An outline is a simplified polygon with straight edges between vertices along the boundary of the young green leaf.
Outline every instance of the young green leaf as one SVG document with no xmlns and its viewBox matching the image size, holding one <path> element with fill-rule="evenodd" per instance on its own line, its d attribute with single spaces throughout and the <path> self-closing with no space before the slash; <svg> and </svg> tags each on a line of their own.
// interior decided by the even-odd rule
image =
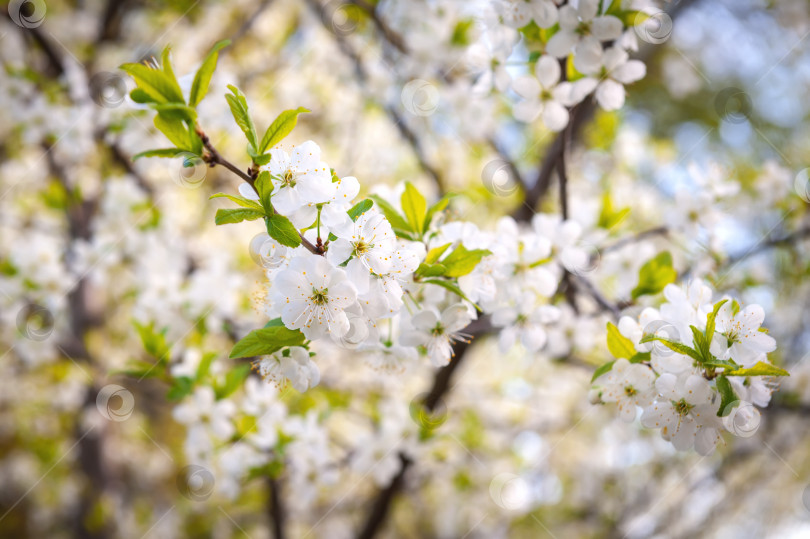
<svg viewBox="0 0 810 539">
<path fill-rule="evenodd" d="M 672 265 L 672 259 L 669 251 L 664 251 L 644 264 L 641 268 L 639 274 L 639 280 L 638 284 L 631 293 L 633 300 L 643 295 L 656 294 L 663 290 L 666 285 L 675 281 L 677 274 Z"/>
<path fill-rule="evenodd" d="M 166 149 L 156 149 L 144 151 L 137 154 L 132 157 L 132 161 L 145 157 L 150 157 L 171 158 L 176 157 L 183 154 L 187 152 L 178 148 L 168 148 Z"/>
<path fill-rule="evenodd" d="M 175 103 L 165 103 L 163 104 L 153 104 L 152 108 L 156 110 L 162 116 L 171 120 L 180 120 L 192 123 L 193 124 L 197 118 L 196 110 L 183 104 Z"/>
<path fill-rule="evenodd" d="M 364 199 L 356 204 L 347 212 L 350 217 L 353 221 L 356 221 L 358 217 L 370 209 L 373 205 L 373 201 L 370 199 Z"/>
<path fill-rule="evenodd" d="M 430 264 L 426 263 L 421 263 L 415 272 L 416 277 L 434 277 L 441 276 L 445 274 L 447 268 L 443 264 L 437 263 Z"/>
<path fill-rule="evenodd" d="M 370 195 L 370 198 L 374 201 L 385 216 L 398 236 L 402 236 L 403 231 L 407 235 L 409 232 L 409 224 L 396 210 L 388 201 L 376 195 Z"/>
<path fill-rule="evenodd" d="M 186 126 L 181 119 L 167 117 L 162 114 L 157 114 L 153 120 L 155 127 L 165 135 L 176 147 L 185 151 L 191 150 L 192 146 Z"/>
<path fill-rule="evenodd" d="M 147 92 L 141 88 L 134 88 L 130 93 L 130 97 L 135 103 L 143 104 L 156 103 L 156 100 Z"/>
<path fill-rule="evenodd" d="M 726 374 L 730 376 L 790 376 L 790 373 L 784 369 L 771 364 L 760 361 L 753 366 L 746 368 L 740 368 Z"/>
<path fill-rule="evenodd" d="M 296 247 L 301 244 L 300 236 L 297 230 L 288 218 L 279 214 L 274 214 L 265 218 L 268 234 L 282 245 L 290 247 Z"/>
<path fill-rule="evenodd" d="M 714 335 L 716 326 L 716 318 L 722 306 L 729 300 L 725 299 L 720 301 L 715 304 L 712 312 L 708 314 L 706 327 L 705 334 L 709 345 L 710 345 Z"/>
<path fill-rule="evenodd" d="M 233 116 L 237 124 L 245 135 L 251 148 L 254 152 L 258 153 L 258 140 L 256 131 L 252 120 L 249 115 L 247 101 L 244 95 L 239 89 L 232 85 L 228 85 L 228 89 L 233 93 L 225 96 Z"/>
<path fill-rule="evenodd" d="M 242 364 L 237 366 L 227 373 L 224 384 L 215 388 L 215 392 L 217 399 L 222 399 L 228 397 L 239 388 L 250 372 L 250 365 L 246 364 Z"/>
<path fill-rule="evenodd" d="M 460 243 L 450 254 L 443 259 L 441 263 L 446 267 L 445 276 L 452 277 L 460 277 L 468 274 L 472 272 L 484 256 L 491 255 L 491 251 L 483 249 L 468 250 Z"/>
<path fill-rule="evenodd" d="M 447 207 L 449 203 L 449 198 L 446 196 L 441 198 L 438 202 L 431 207 L 430 208 L 425 216 L 423 228 L 422 232 L 427 233 L 434 215 L 439 212 L 443 211 Z"/>
<path fill-rule="evenodd" d="M 264 210 L 262 206 L 255 201 L 251 200 L 245 198 L 224 193 L 217 193 L 210 196 L 209 199 L 222 198 L 226 198 L 234 202 L 242 207 L 247 208 L 261 212 L 264 214 Z"/>
<path fill-rule="evenodd" d="M 460 297 L 465 300 L 468 301 L 474 305 L 476 309 L 480 311 L 480 308 L 466 296 L 456 283 L 447 280 L 433 279 L 429 279 L 424 281 L 426 283 L 433 284 L 444 288 L 452 292 Z"/>
<path fill-rule="evenodd" d="M 713 357 L 709 350 L 709 344 L 704 333 L 700 331 L 697 327 L 690 325 L 693 336 L 693 344 L 696 351 L 701 355 L 701 364 Z"/>
<path fill-rule="evenodd" d="M 426 201 L 424 197 L 410 182 L 406 182 L 404 191 L 400 200 L 405 217 L 410 225 L 410 229 L 418 235 L 422 235 L 423 226 L 426 213 Z"/>
<path fill-rule="evenodd" d="M 172 384 L 167 393 L 167 399 L 174 402 L 181 400 L 192 392 L 193 388 L 194 380 L 187 376 L 180 376 L 172 379 Z"/>
<path fill-rule="evenodd" d="M 237 209 L 218 209 L 215 216 L 215 224 L 219 225 L 237 223 L 247 220 L 255 220 L 264 217 L 264 212 L 259 210 L 244 208 Z"/>
<path fill-rule="evenodd" d="M 299 114 L 312 112 L 302 107 L 295 109 L 283 111 L 273 122 L 268 128 L 264 135 L 258 148 L 258 153 L 262 154 L 282 141 L 295 127 L 297 123 L 297 118 Z"/>
<path fill-rule="evenodd" d="M 251 331 L 248 335 L 236 343 L 230 354 L 229 358 L 238 358 L 249 357 L 272 354 L 284 347 L 291 346 L 299 346 L 303 344 L 305 339 L 303 333 L 299 330 L 292 330 L 282 326 L 272 326 Z"/>
<path fill-rule="evenodd" d="M 716 378 L 716 386 L 721 396 L 721 402 L 717 414 L 718 417 L 724 417 L 730 414 L 734 407 L 734 403 L 738 403 L 739 399 L 734 392 L 732 387 L 726 376 L 721 375 Z"/>
<path fill-rule="evenodd" d="M 447 243 L 441 246 L 435 247 L 429 250 L 427 253 L 424 263 L 429 265 L 436 263 L 441 256 L 452 244 L 452 243 Z"/>
<path fill-rule="evenodd" d="M 183 96 L 182 90 L 179 85 L 177 78 L 173 70 L 170 57 L 170 52 L 171 48 L 168 46 L 163 49 L 161 56 L 161 68 L 172 88 L 172 92 L 180 97 L 179 103 L 185 104 L 185 100 Z"/>
<path fill-rule="evenodd" d="M 256 179 L 255 186 L 260 198 L 261 203 L 267 215 L 272 215 L 272 202 L 271 198 L 273 191 L 273 184 L 271 180 L 271 175 L 269 171 L 261 171 Z"/>
<path fill-rule="evenodd" d="M 206 57 L 195 75 L 191 88 L 188 102 L 191 107 L 195 107 L 200 103 L 207 93 L 209 85 L 217 64 L 219 51 L 230 44 L 230 40 L 223 40 L 216 43 Z"/>
<path fill-rule="evenodd" d="M 595 381 L 601 376 L 612 370 L 612 368 L 616 360 L 612 360 L 602 365 L 595 370 L 591 380 L 591 383 Z"/>
<path fill-rule="evenodd" d="M 632 341 L 620 333 L 617 327 L 611 322 L 607 322 L 607 346 L 612 355 L 616 358 L 622 358 L 629 359 L 634 356 L 637 352 Z"/>
<path fill-rule="evenodd" d="M 132 76 L 139 88 L 153 100 L 158 103 L 176 103 L 185 104 L 182 93 L 165 72 L 142 64 L 128 63 L 119 67 Z"/>
<path fill-rule="evenodd" d="M 690 357 L 699 362 L 703 362 L 703 359 L 699 352 L 681 343 L 660 337 L 654 334 L 650 334 L 643 337 L 640 341 L 640 343 L 645 343 L 655 341 L 659 341 L 672 350 L 676 352 Z"/>
</svg>

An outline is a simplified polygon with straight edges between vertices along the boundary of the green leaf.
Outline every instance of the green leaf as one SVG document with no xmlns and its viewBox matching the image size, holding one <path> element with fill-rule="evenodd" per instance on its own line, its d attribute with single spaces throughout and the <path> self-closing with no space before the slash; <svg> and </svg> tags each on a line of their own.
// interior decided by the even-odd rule
<svg viewBox="0 0 810 539">
<path fill-rule="evenodd" d="M 193 388 L 194 380 L 187 376 L 181 376 L 173 379 L 172 384 L 167 394 L 167 399 L 174 402 L 181 400 L 192 392 Z"/>
<path fill-rule="evenodd" d="M 271 354 L 285 347 L 292 346 L 301 346 L 304 342 L 305 338 L 303 334 L 300 330 L 292 330 L 282 326 L 272 326 L 251 331 L 248 335 L 236 343 L 230 354 L 230 358 L 240 358 L 267 355 Z"/>
<path fill-rule="evenodd" d="M 452 242 L 430 249 L 427 253 L 424 263 L 430 265 L 436 263 L 441 256 L 452 244 Z"/>
<path fill-rule="evenodd" d="M 702 363 L 703 359 L 699 352 L 681 343 L 667 339 L 659 337 L 654 334 L 650 334 L 643 337 L 640 341 L 640 343 L 645 343 L 653 341 L 659 341 L 672 350 L 676 352 L 690 357 L 697 361 Z"/>
<path fill-rule="evenodd" d="M 258 203 L 256 201 L 250 200 L 240 196 L 236 196 L 224 193 L 217 193 L 210 196 L 209 199 L 222 198 L 226 198 L 234 202 L 242 207 L 251 209 L 260 212 L 264 215 L 264 210 L 262 206 Z"/>
<path fill-rule="evenodd" d="M 370 199 L 364 199 L 356 204 L 348 211 L 348 214 L 354 222 L 358 217 L 370 209 L 373 205 L 373 201 Z"/>
<path fill-rule="evenodd" d="M 185 100 L 182 92 L 171 64 L 170 53 L 171 48 L 168 46 L 163 49 L 161 56 L 161 68 L 172 88 L 172 92 L 180 98 L 179 103 L 185 104 Z"/>
<path fill-rule="evenodd" d="M 729 300 L 725 299 L 720 301 L 715 304 L 712 312 L 708 314 L 706 327 L 705 334 L 707 338 L 709 346 L 711 343 L 715 332 L 716 326 L 716 318 L 722 306 Z"/>
<path fill-rule="evenodd" d="M 150 157 L 171 158 L 176 157 L 183 154 L 187 152 L 178 148 L 169 148 L 165 149 L 156 149 L 144 151 L 137 154 L 132 157 L 133 162 L 134 161 L 143 157 Z"/>
<path fill-rule="evenodd" d="M 460 277 L 468 274 L 472 272 L 484 256 L 492 254 L 490 250 L 482 249 L 468 250 L 460 243 L 452 252 L 443 259 L 441 263 L 446 267 L 445 276 L 452 277 Z"/>
<path fill-rule="evenodd" d="M 409 227 L 408 223 L 396 210 L 388 201 L 376 195 L 370 195 L 370 198 L 374 201 L 385 216 L 398 236 L 402 236 L 402 232 L 409 234 Z"/>
<path fill-rule="evenodd" d="M 627 207 L 620 209 L 615 209 L 613 203 L 610 193 L 606 191 L 602 198 L 602 208 L 598 219 L 597 226 L 604 229 L 608 230 L 614 227 L 624 220 L 631 210 Z"/>
<path fill-rule="evenodd" d="M 650 361 L 651 357 L 651 352 L 638 352 L 628 359 L 630 363 L 639 363 L 646 362 Z"/>
<path fill-rule="evenodd" d="M 723 373 L 727 375 L 731 372 L 740 368 L 738 364 L 732 360 L 722 360 L 715 358 L 717 357 L 711 356 L 713 357 L 703 363 L 703 366 L 707 368 L 721 368 L 727 370 Z"/>
<path fill-rule="evenodd" d="M 195 381 L 199 382 L 209 375 L 211 364 L 212 366 L 213 360 L 217 357 L 217 353 L 208 353 L 204 354 L 198 366 L 195 378 Z"/>
<path fill-rule="evenodd" d="M 141 88 L 134 88 L 130 93 L 130 98 L 135 102 L 141 104 L 155 103 L 156 101 L 150 94 Z"/>
<path fill-rule="evenodd" d="M 144 349 L 149 355 L 157 359 L 159 363 L 164 363 L 168 361 L 170 353 L 170 347 L 167 342 L 165 335 L 165 330 L 157 331 L 154 326 L 154 322 L 150 322 L 147 326 L 136 321 L 132 321 L 140 338 Z"/>
<path fill-rule="evenodd" d="M 435 204 L 429 209 L 425 217 L 424 222 L 423 229 L 423 233 L 427 232 L 429 228 L 434 215 L 439 212 L 443 211 L 447 207 L 449 203 L 449 199 L 446 195 L 445 197 L 443 197 Z"/>
<path fill-rule="evenodd" d="M 247 220 L 255 220 L 264 217 L 264 212 L 253 209 L 243 208 L 239 209 L 218 209 L 215 216 L 215 224 L 219 225 L 237 223 Z"/>
<path fill-rule="evenodd" d="M 265 219 L 268 234 L 282 245 L 290 247 L 296 247 L 302 243 L 298 231 L 287 217 L 277 214 L 273 214 Z"/>
<path fill-rule="evenodd" d="M 760 361 L 756 363 L 753 367 L 745 368 L 740 368 L 726 374 L 730 376 L 790 376 L 790 373 L 784 369 L 768 363 Z"/>
<path fill-rule="evenodd" d="M 264 328 L 275 327 L 283 327 L 284 325 L 282 319 L 279 317 L 272 319 L 265 324 Z"/>
<path fill-rule="evenodd" d="M 253 152 L 258 153 L 258 140 L 256 131 L 252 120 L 249 115 L 247 101 L 244 95 L 239 89 L 232 85 L 228 85 L 228 89 L 233 93 L 225 96 L 233 116 L 237 124 L 245 135 Z"/>
<path fill-rule="evenodd" d="M 716 386 L 721 396 L 721 402 L 716 416 L 723 417 L 729 415 L 733 408 L 732 404 L 739 401 L 739 400 L 726 376 L 721 375 L 716 378 Z"/>
<path fill-rule="evenodd" d="M 272 215 L 273 209 L 271 197 L 274 189 L 273 184 L 271 179 L 271 175 L 269 171 L 261 171 L 256 179 L 255 186 L 260 198 L 261 203 L 267 215 Z"/>
<path fill-rule="evenodd" d="M 196 110 L 186 105 L 177 103 L 166 103 L 164 104 L 153 104 L 152 108 L 157 111 L 162 116 L 171 120 L 181 120 L 193 123 L 197 120 L 197 115 Z"/>
<path fill-rule="evenodd" d="M 447 268 L 443 264 L 439 263 L 429 264 L 425 263 L 421 263 L 415 272 L 415 275 L 421 277 L 435 277 L 445 275 Z"/>
<path fill-rule="evenodd" d="M 639 274 L 639 282 L 631 294 L 633 299 L 637 299 L 640 295 L 656 294 L 663 290 L 666 285 L 676 281 L 677 273 L 672 266 L 672 260 L 671 255 L 668 251 L 664 251 L 644 264 L 641 268 Z"/>
<path fill-rule="evenodd" d="M 224 384 L 215 388 L 215 392 L 217 399 L 222 399 L 227 397 L 234 393 L 239 388 L 250 372 L 250 365 L 246 364 L 240 364 L 227 373 Z"/>
<path fill-rule="evenodd" d="M 400 200 L 404 215 L 410 225 L 410 229 L 418 235 L 422 235 L 423 226 L 426 214 L 426 201 L 424 197 L 410 182 L 406 182 L 404 191 Z"/>
<path fill-rule="evenodd" d="M 158 103 L 178 103 L 185 104 L 182 93 L 167 74 L 163 71 L 152 68 L 142 64 L 129 63 L 121 65 L 121 69 L 131 75 L 140 89 L 153 100 Z M 144 98 L 143 94 L 137 94 L 139 97 Z"/>
<path fill-rule="evenodd" d="M 456 283 L 451 281 L 436 279 L 430 279 L 423 281 L 426 283 L 433 284 L 444 288 L 452 292 L 467 301 L 473 304 L 476 309 L 480 311 L 480 308 L 466 296 Z"/>
<path fill-rule="evenodd" d="M 159 113 L 155 117 L 153 121 L 156 128 L 164 134 L 177 148 L 187 151 L 193 148 L 189 139 L 189 134 L 186 126 L 181 119 L 171 118 Z"/>
<path fill-rule="evenodd" d="M 263 153 L 276 145 L 280 142 L 294 129 L 297 124 L 297 118 L 299 114 L 312 112 L 302 107 L 295 109 L 283 111 L 272 123 L 268 128 L 263 137 L 261 143 L 258 147 L 259 153 Z"/>
<path fill-rule="evenodd" d="M 615 358 L 624 358 L 629 360 L 632 357 L 637 354 L 635 347 L 631 340 L 621 334 L 617 327 L 611 322 L 607 322 L 607 345 L 610 352 Z"/>
<path fill-rule="evenodd" d="M 616 360 L 612 360 L 602 365 L 596 369 L 592 377 L 591 381 L 592 383 L 598 379 L 601 376 L 612 370 L 612 368 Z"/>
<path fill-rule="evenodd" d="M 696 351 L 701 355 L 701 364 L 713 357 L 709 350 L 709 345 L 703 332 L 700 331 L 697 327 L 690 325 L 693 336 L 693 344 Z"/>
<path fill-rule="evenodd" d="M 223 40 L 216 43 L 206 57 L 195 75 L 191 88 L 189 96 L 189 105 L 194 108 L 200 103 L 207 93 L 209 85 L 217 64 L 219 51 L 230 44 L 230 40 Z"/>
</svg>

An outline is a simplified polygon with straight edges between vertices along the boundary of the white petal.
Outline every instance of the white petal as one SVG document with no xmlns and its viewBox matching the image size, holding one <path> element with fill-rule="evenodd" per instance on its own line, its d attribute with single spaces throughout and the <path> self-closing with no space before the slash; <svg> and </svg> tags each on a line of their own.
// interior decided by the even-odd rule
<svg viewBox="0 0 810 539">
<path fill-rule="evenodd" d="M 533 18 L 538 27 L 543 28 L 547 28 L 553 26 L 558 20 L 558 11 L 555 5 L 550 0 L 534 0 L 532 3 Z"/>
<path fill-rule="evenodd" d="M 574 48 L 574 65 L 579 72 L 589 75 L 593 75 L 599 72 L 602 68 L 603 54 L 603 50 L 599 41 L 591 36 L 585 36 Z"/>
<path fill-rule="evenodd" d="M 526 123 L 530 123 L 536 120 L 543 108 L 542 103 L 536 99 L 531 99 L 529 100 L 525 100 L 515 104 L 512 109 L 513 115 L 516 120 Z"/>
<path fill-rule="evenodd" d="M 548 101 L 545 105 L 542 114 L 543 121 L 549 130 L 557 132 L 562 130 L 567 126 L 569 119 L 569 113 L 567 109 L 559 103 L 555 101 Z"/>
<path fill-rule="evenodd" d="M 542 55 L 535 66 L 535 72 L 541 86 L 546 89 L 550 89 L 556 85 L 560 80 L 561 72 L 560 61 L 551 56 L 547 55 Z M 539 90 L 532 95 L 524 96 L 529 97 L 537 96 Z"/>
<path fill-rule="evenodd" d="M 615 81 L 608 79 L 599 84 L 596 90 L 595 96 L 600 106 L 604 109 L 610 111 L 619 109 L 623 106 L 625 99 L 625 91 L 623 85 Z"/>
<path fill-rule="evenodd" d="M 580 18 L 584 21 L 591 21 L 597 14 L 600 0 L 578 0 L 577 12 Z"/>
<path fill-rule="evenodd" d="M 623 26 L 621 21 L 617 18 L 613 16 L 601 16 L 594 19 L 591 25 L 591 31 L 594 37 L 602 41 L 609 41 L 619 38 L 622 32 Z"/>
<path fill-rule="evenodd" d="M 644 63 L 638 60 L 631 60 L 611 72 L 610 76 L 614 79 L 624 84 L 627 84 L 635 82 L 643 78 L 646 74 L 646 67 Z"/>
<path fill-rule="evenodd" d="M 523 98 L 528 99 L 536 99 L 541 91 L 541 86 L 537 79 L 528 75 L 524 75 L 515 79 L 512 86 L 514 91 Z M 538 67 L 540 63 L 538 60 Z"/>
<path fill-rule="evenodd" d="M 572 31 L 562 30 L 551 38 L 547 44 L 546 49 L 547 53 L 558 58 L 562 58 L 568 55 L 574 47 L 579 42 L 579 36 Z"/>
<path fill-rule="evenodd" d="M 273 207 L 280 213 L 284 215 L 291 215 L 303 205 L 303 203 L 295 189 L 288 187 L 282 187 L 273 192 L 272 199 Z"/>
<path fill-rule="evenodd" d="M 238 190 L 241 196 L 250 200 L 259 200 L 259 196 L 257 192 L 250 185 L 246 183 L 239 184 Z"/>
</svg>

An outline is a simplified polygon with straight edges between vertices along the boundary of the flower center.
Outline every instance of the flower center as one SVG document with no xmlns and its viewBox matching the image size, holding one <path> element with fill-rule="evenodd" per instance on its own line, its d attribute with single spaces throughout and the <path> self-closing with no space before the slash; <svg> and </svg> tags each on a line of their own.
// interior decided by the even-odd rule
<svg viewBox="0 0 810 539">
<path fill-rule="evenodd" d="M 587 22 L 581 21 L 575 30 L 575 33 L 582 36 L 589 35 L 591 32 L 590 28 L 590 24 Z"/>
<path fill-rule="evenodd" d="M 313 287 L 313 293 L 310 299 L 314 304 L 319 305 L 324 305 L 328 303 L 328 289 L 318 290 Z"/>
<path fill-rule="evenodd" d="M 624 389 L 626 396 L 630 397 L 634 396 L 639 392 L 631 385 L 627 385 Z"/>
<path fill-rule="evenodd" d="M 672 403 L 673 407 L 678 414 L 682 417 L 686 416 L 690 411 L 693 407 L 693 405 L 689 404 L 684 398 L 679 401 Z"/>
<path fill-rule="evenodd" d="M 287 169 L 289 170 L 285 171 L 281 179 L 285 186 L 291 187 L 295 187 L 296 183 L 295 178 L 295 173 L 291 169 Z"/>
<path fill-rule="evenodd" d="M 362 240 L 361 240 L 355 244 L 355 251 L 356 255 L 361 255 L 367 253 L 373 246 L 373 245 Z"/>
<path fill-rule="evenodd" d="M 444 329 L 441 323 L 437 323 L 435 327 L 431 330 L 431 333 L 435 338 L 444 334 Z"/>
</svg>

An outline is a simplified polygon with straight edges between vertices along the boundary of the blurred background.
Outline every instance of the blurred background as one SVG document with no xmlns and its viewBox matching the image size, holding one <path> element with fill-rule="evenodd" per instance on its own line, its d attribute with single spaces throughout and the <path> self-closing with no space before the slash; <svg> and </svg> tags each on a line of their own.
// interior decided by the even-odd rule
<svg viewBox="0 0 810 539">
<path fill-rule="evenodd" d="M 588 275 L 606 297 L 634 315 L 647 304 L 628 301 L 642 263 L 663 249 L 671 250 L 681 280 L 703 276 L 718 290 L 764 306 L 768 329 L 780 345 L 773 358 L 790 370 L 752 436 L 728 439 L 709 457 L 677 452 L 656 433 L 617 421 L 614 409 L 589 405 L 587 394 L 593 369 L 608 359 L 603 330 L 611 315 L 584 303 L 582 314 L 567 310 L 541 353 L 499 352 L 494 338 L 479 337 L 431 418 L 413 412 L 412 403 L 430 389 L 436 371 L 426 362 L 393 369 L 373 356 L 332 350 L 320 356 L 321 385 L 305 393 L 275 389 L 226 356 L 237 338 L 262 323 L 263 272 L 248 244 L 262 228 L 254 223 L 215 227 L 213 192 L 235 192 L 238 180 L 222 168 L 184 167 L 182 160 L 130 159 L 139 151 L 166 146 L 152 126 L 151 114 L 127 98 L 133 84 L 117 66 L 158 56 L 169 44 L 180 83 L 186 85 L 214 42 L 228 38 L 199 121 L 223 154 L 246 166 L 244 143 L 223 98 L 228 83 L 246 93 L 256 123 L 267 125 L 281 110 L 306 106 L 291 140 L 315 140 L 340 176 L 356 175 L 364 192 L 383 192 L 408 179 L 430 198 L 452 191 L 454 214 L 487 229 L 503 215 L 537 209 L 558 214 L 556 187 L 534 200 L 528 199 L 553 136 L 538 123 L 525 126 L 511 117 L 516 95 L 480 87 L 492 64 L 475 50 L 492 7 L 486 1 L 202 0 L 41 1 L 5 2 L 0 24 L 0 479 L 0 537 L 352 537 L 368 520 L 382 491 L 399 477 L 401 446 L 415 457 L 378 535 L 395 537 L 810 537 L 810 312 L 809 134 L 810 4 L 803 0 L 699 0 L 675 2 L 622 2 L 630 9 L 656 6 L 668 11 L 656 36 L 636 36 L 648 76 L 628 88 L 628 104 L 615 113 L 584 106 L 571 137 L 569 215 L 583 225 L 594 263 Z M 514 77 L 527 71 L 531 40 L 523 39 L 503 67 Z M 425 420 L 441 426 L 428 438 L 417 436 Z"/>
</svg>

